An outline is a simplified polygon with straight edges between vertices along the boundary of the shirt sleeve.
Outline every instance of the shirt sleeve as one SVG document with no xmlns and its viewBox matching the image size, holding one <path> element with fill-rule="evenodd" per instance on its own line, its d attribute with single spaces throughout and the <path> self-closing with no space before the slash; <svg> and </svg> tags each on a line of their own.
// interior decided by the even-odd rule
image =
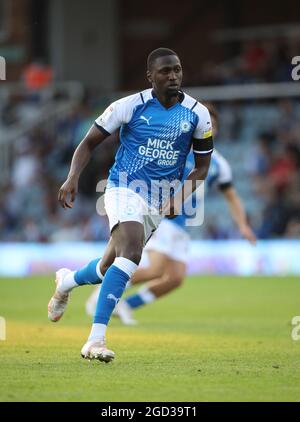
<svg viewBox="0 0 300 422">
<path fill-rule="evenodd" d="M 119 129 L 122 125 L 127 123 L 130 121 L 133 114 L 134 107 L 135 107 L 140 97 L 135 94 L 116 101 L 109 106 L 95 121 L 95 125 L 105 134 L 109 135 Z"/>
<path fill-rule="evenodd" d="M 198 116 L 198 122 L 193 135 L 193 152 L 197 154 L 208 154 L 212 153 L 213 149 L 212 125 L 210 115 L 208 109 L 199 102 L 195 110 Z"/>
<path fill-rule="evenodd" d="M 232 171 L 230 165 L 226 159 L 220 154 L 218 152 L 217 159 L 219 167 L 219 174 L 217 180 L 218 185 L 221 189 L 227 187 L 231 186 L 233 182 Z"/>
</svg>

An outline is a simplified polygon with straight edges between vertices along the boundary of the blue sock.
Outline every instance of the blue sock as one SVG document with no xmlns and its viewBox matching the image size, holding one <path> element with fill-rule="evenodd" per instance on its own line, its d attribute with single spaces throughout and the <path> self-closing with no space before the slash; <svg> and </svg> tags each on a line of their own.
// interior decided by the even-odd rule
<svg viewBox="0 0 300 422">
<path fill-rule="evenodd" d="M 107 325 L 110 319 L 112 313 L 114 309 L 121 297 L 126 287 L 126 285 L 132 274 L 136 269 L 137 265 L 130 261 L 125 258 L 116 258 L 114 264 L 110 266 L 105 275 L 98 300 L 94 320 L 94 324 L 102 324 Z"/>
<path fill-rule="evenodd" d="M 79 285 L 84 285 L 91 284 L 95 285 L 101 283 L 103 278 L 100 277 L 99 273 L 97 273 L 97 265 L 101 259 L 102 258 L 97 258 L 89 263 L 79 270 L 75 272 L 74 277 L 75 282 Z"/>
<path fill-rule="evenodd" d="M 125 301 L 130 308 L 135 309 L 136 309 L 144 305 L 149 304 L 156 300 L 157 298 L 155 295 L 148 286 L 149 285 L 146 285 L 140 289 L 137 293 L 130 296 L 125 299 Z"/>
<path fill-rule="evenodd" d="M 130 308 L 135 309 L 142 306 L 146 304 L 146 303 L 140 295 L 139 293 L 132 295 L 126 298 L 125 301 L 130 307 Z"/>
</svg>

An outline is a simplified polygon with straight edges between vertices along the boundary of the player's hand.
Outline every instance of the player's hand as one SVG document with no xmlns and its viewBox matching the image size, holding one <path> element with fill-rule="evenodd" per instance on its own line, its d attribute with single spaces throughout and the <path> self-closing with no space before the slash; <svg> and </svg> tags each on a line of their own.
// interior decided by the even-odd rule
<svg viewBox="0 0 300 422">
<path fill-rule="evenodd" d="M 254 246 L 256 245 L 256 240 L 257 242 L 256 236 L 253 231 L 249 225 L 245 225 L 240 228 L 240 231 L 243 237 L 246 239 Z"/>
<path fill-rule="evenodd" d="M 69 208 L 73 208 L 73 206 L 78 189 L 78 179 L 68 178 L 59 190 L 58 196 L 58 200 L 64 209 Z M 70 201 L 68 201 L 68 197 L 70 194 Z"/>
</svg>

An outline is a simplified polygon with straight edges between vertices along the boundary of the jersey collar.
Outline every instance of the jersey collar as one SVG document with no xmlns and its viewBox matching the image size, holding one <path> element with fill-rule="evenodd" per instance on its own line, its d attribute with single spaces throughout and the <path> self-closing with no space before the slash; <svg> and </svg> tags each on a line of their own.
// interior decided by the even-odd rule
<svg viewBox="0 0 300 422">
<path fill-rule="evenodd" d="M 184 101 L 185 95 L 183 91 L 181 90 L 179 90 L 178 93 L 179 93 L 179 97 L 178 102 L 181 103 Z M 157 96 L 153 88 L 151 91 L 151 95 L 153 99 L 156 98 L 158 102 Z M 178 103 L 174 104 L 175 105 Z"/>
</svg>

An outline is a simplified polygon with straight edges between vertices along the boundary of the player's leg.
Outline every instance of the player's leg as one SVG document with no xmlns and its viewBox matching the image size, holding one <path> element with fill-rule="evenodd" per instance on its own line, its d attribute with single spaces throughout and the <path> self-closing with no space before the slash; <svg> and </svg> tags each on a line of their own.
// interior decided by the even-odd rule
<svg viewBox="0 0 300 422">
<path fill-rule="evenodd" d="M 116 308 L 115 313 L 125 325 L 133 325 L 137 323 L 133 317 L 133 310 L 150 303 L 181 285 L 186 272 L 186 264 L 188 253 L 189 237 L 178 225 L 164 219 L 145 249 L 152 251 L 151 255 L 150 268 L 152 264 L 157 271 L 158 276 L 154 277 L 151 282 L 142 287 L 137 293 L 130 296 L 125 300 L 120 302 Z"/>
<path fill-rule="evenodd" d="M 149 282 L 138 291 L 137 293 L 127 297 L 123 303 L 128 306 L 130 310 L 134 310 L 145 305 L 153 302 L 159 298 L 169 293 L 182 285 L 186 274 L 186 264 L 183 262 L 175 260 L 169 258 L 166 264 L 164 272 L 162 276 Z"/>
<path fill-rule="evenodd" d="M 168 262 L 168 258 L 165 254 L 158 251 L 152 250 L 148 250 L 147 255 L 148 255 L 149 265 L 146 267 L 139 267 L 132 277 L 131 280 L 131 284 L 133 285 L 146 282 L 160 277 L 163 273 L 166 265 Z"/>
<path fill-rule="evenodd" d="M 168 260 L 168 257 L 164 254 L 153 250 L 149 250 L 147 254 L 148 254 L 149 265 L 144 268 L 138 267 L 137 271 L 133 275 L 128 283 L 126 287 L 129 287 L 133 285 L 146 282 L 160 277 L 163 273 Z M 85 307 L 87 315 L 93 317 L 95 313 L 98 297 L 100 292 L 101 286 L 97 286 L 91 294 L 87 300 Z M 131 314 L 127 308 L 127 312 L 124 307 L 121 306 L 116 308 L 116 315 L 121 318 L 123 323 L 127 325 L 136 325 L 137 322 L 133 319 Z M 100 267 L 101 273 L 105 274 L 107 268 L 104 268 L 103 261 L 104 263 L 105 256 L 103 256 Z M 110 264 L 114 261 L 109 260 Z"/>
<path fill-rule="evenodd" d="M 144 242 L 144 228 L 141 223 L 134 221 L 128 221 L 119 224 L 112 232 L 113 245 L 115 245 L 116 257 L 113 263 L 108 269 L 104 277 L 98 300 L 92 328 L 90 335 L 87 342 L 84 346 L 81 353 L 84 358 L 93 359 L 97 359 L 105 361 L 111 361 L 114 357 L 114 353 L 106 348 L 105 343 L 105 338 L 107 326 L 113 311 L 120 299 L 124 291 L 128 281 L 136 270 L 141 258 Z"/>
<path fill-rule="evenodd" d="M 113 263 L 116 255 L 114 244 L 112 238 L 110 238 L 109 243 L 100 262 L 99 263 L 99 267 L 101 275 L 101 280 L 99 277 L 99 283 L 102 283 L 103 278 L 107 270 Z M 102 285 L 97 285 L 93 290 L 91 294 L 88 298 L 86 302 L 85 307 L 86 312 L 90 317 L 94 317 L 95 312 L 100 291 Z"/>
<path fill-rule="evenodd" d="M 114 261 L 116 257 L 116 251 L 114 243 L 114 239 L 111 237 L 107 246 L 104 253 L 99 265 L 100 272 L 103 276 L 102 278 L 105 276 L 107 269 L 111 266 Z"/>
<path fill-rule="evenodd" d="M 81 269 L 75 272 L 74 273 L 74 281 L 80 286 L 90 284 L 96 285 L 101 283 L 107 270 L 113 262 L 115 258 L 116 254 L 115 249 L 114 242 L 112 238 L 110 239 L 104 253 L 103 257 L 99 259 L 99 258 L 92 261 L 85 266 Z"/>
<path fill-rule="evenodd" d="M 165 271 L 163 275 L 160 279 L 153 280 L 147 283 L 147 289 L 154 295 L 156 299 L 161 297 L 182 286 L 184 279 L 186 275 L 186 264 L 179 261 L 169 260 L 168 266 Z"/>
<path fill-rule="evenodd" d="M 93 260 L 82 268 L 77 271 L 71 271 L 65 268 L 59 270 L 56 274 L 56 290 L 48 305 L 48 317 L 51 321 L 56 322 L 60 320 L 66 309 L 70 296 L 72 290 L 77 287 L 89 284 L 98 284 L 102 282 L 106 269 L 111 265 L 115 258 L 115 249 L 113 239 L 110 239 L 103 257 Z"/>
<path fill-rule="evenodd" d="M 149 262 L 147 267 L 143 268 L 139 267 L 132 277 L 130 281 L 130 286 L 154 279 L 160 278 L 163 274 L 168 263 L 169 259 L 167 255 L 158 251 L 152 250 L 148 250 L 147 253 Z M 114 315 L 120 319 L 124 325 L 136 325 L 137 321 L 133 318 L 131 306 L 127 305 L 126 301 L 120 301 L 116 307 L 114 311 Z M 96 294 L 95 292 L 95 296 L 90 298 L 88 306 L 86 308 L 87 313 L 91 316 L 91 310 L 94 314 L 95 306 Z M 137 300 L 139 304 L 143 299 L 139 296 Z M 138 295 L 133 295 L 134 298 Z M 145 297 L 144 300 L 148 300 Z"/>
<path fill-rule="evenodd" d="M 149 260 L 149 265 L 145 268 L 139 268 L 133 276 L 131 280 L 131 284 L 137 284 L 146 282 L 161 277 L 169 260 L 170 259 L 176 261 L 182 261 L 181 257 L 186 257 L 186 253 L 185 249 L 188 242 L 188 235 L 176 224 L 164 219 L 147 244 L 144 250 L 147 252 Z"/>
</svg>

